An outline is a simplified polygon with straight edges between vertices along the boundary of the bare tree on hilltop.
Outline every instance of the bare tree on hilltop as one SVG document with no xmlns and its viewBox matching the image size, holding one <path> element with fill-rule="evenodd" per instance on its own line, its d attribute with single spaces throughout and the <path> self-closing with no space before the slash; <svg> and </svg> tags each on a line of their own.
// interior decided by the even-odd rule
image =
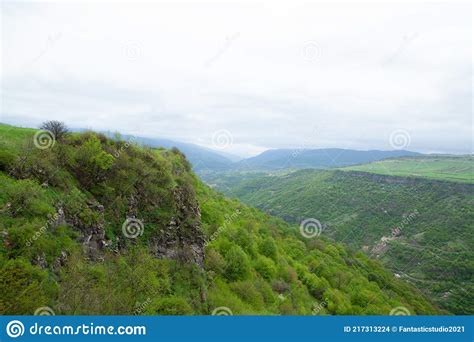
<svg viewBox="0 0 474 342">
<path fill-rule="evenodd" d="M 47 130 L 53 133 L 56 140 L 59 141 L 69 132 L 69 130 L 66 125 L 62 122 L 54 120 L 49 121 L 43 122 L 40 128 L 44 130 Z"/>
</svg>

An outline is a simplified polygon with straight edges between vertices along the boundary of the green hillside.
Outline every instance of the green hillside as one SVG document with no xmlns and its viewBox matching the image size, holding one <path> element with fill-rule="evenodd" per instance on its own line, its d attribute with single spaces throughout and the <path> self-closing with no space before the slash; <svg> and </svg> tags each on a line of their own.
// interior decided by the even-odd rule
<svg viewBox="0 0 474 342">
<path fill-rule="evenodd" d="M 247 204 L 257 207 L 290 223 L 298 223 L 307 218 L 318 218 L 324 228 L 322 235 L 350 246 L 380 260 L 397 276 L 415 285 L 442 307 L 456 314 L 474 314 L 474 228 L 474 185 L 470 184 L 414 178 L 396 177 L 361 172 L 303 170 L 270 175 L 249 173 L 245 174 L 231 173 L 217 175 L 207 181 L 230 196 L 237 197 Z"/>
<path fill-rule="evenodd" d="M 367 164 L 345 167 L 344 170 L 362 171 L 387 175 L 399 176 L 420 177 L 434 179 L 467 183 L 474 184 L 474 158 L 471 156 L 423 156 L 421 157 L 409 157 L 383 160 Z"/>
<path fill-rule="evenodd" d="M 342 167 L 352 165 L 363 164 L 388 158 L 414 156 L 419 155 L 419 153 L 403 150 L 384 151 L 380 150 L 374 150 L 362 151 L 358 150 L 334 148 L 312 149 L 301 148 L 299 149 L 273 149 L 267 150 L 256 156 L 244 159 L 232 165 L 227 171 L 272 171 L 290 169 L 306 169 L 310 168 L 321 169 Z M 223 169 L 218 170 L 214 171 L 223 171 Z"/>
<path fill-rule="evenodd" d="M 70 134 L 50 145 L 47 139 L 34 143 L 34 131 L 0 126 L 0 291 L 0 314 L 33 314 L 38 307 L 48 306 L 57 314 L 174 314 L 178 315 L 219 313 L 248 314 L 319 314 L 389 314 L 392 309 L 402 306 L 412 314 L 438 314 L 443 312 L 436 308 L 415 288 L 386 271 L 380 263 L 322 238 L 305 239 L 296 227 L 216 193 L 194 176 L 184 155 L 179 150 L 149 149 L 135 146 L 94 133 Z"/>
</svg>

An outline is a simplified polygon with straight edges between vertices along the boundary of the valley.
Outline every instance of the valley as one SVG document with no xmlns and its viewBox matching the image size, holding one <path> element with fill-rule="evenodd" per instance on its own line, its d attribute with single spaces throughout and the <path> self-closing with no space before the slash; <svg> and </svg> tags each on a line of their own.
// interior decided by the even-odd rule
<svg viewBox="0 0 474 342">
<path fill-rule="evenodd" d="M 473 255 L 474 239 L 474 186 L 471 181 L 473 161 L 467 157 L 422 157 L 421 166 L 415 171 L 408 173 L 417 158 L 390 159 L 370 164 L 354 166 L 337 170 L 314 170 L 282 171 L 269 173 L 243 172 L 217 173 L 206 178 L 207 183 L 228 195 L 291 223 L 298 224 L 311 217 L 320 221 L 323 228 L 321 235 L 349 246 L 357 251 L 362 251 L 373 259 L 379 260 L 391 270 L 396 277 L 404 279 L 423 291 L 440 306 L 456 314 L 472 314 L 474 306 L 473 288 L 474 272 Z M 369 170 L 370 172 L 356 171 L 352 170 Z M 417 173 L 418 177 L 413 177 L 413 172 Z"/>
</svg>

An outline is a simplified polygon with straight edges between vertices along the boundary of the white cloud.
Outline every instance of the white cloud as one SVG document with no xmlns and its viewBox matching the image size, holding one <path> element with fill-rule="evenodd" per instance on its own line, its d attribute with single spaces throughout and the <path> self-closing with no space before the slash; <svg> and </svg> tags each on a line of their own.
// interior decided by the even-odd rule
<svg viewBox="0 0 474 342">
<path fill-rule="evenodd" d="M 313 127 L 319 126 L 318 138 L 310 140 L 311 147 L 339 147 L 390 149 L 388 138 L 392 130 L 403 129 L 411 133 L 411 150 L 466 153 L 472 151 L 472 93 L 471 8 L 469 4 L 401 4 L 395 5 L 355 4 L 306 4 L 287 1 L 284 5 L 243 3 L 231 5 L 205 4 L 72 4 L 23 4 L 2 3 L 3 39 L 2 102 L 1 121 L 34 126 L 46 119 L 61 119 L 70 126 L 117 130 L 127 133 L 170 138 L 210 146 L 213 132 L 222 128 L 232 132 L 234 143 L 227 151 L 242 154 L 255 154 L 267 148 L 298 147 L 311 136 Z"/>
</svg>

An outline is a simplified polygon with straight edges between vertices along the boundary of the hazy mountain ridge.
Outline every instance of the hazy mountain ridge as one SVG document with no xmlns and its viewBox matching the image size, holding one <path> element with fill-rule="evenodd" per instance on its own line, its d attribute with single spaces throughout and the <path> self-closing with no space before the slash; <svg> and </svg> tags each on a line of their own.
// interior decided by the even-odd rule
<svg viewBox="0 0 474 342">
<path fill-rule="evenodd" d="M 215 172 L 232 171 L 270 171 L 286 169 L 323 168 L 330 168 L 350 166 L 391 158 L 415 156 L 421 155 L 420 153 L 402 150 L 389 151 L 375 150 L 362 151 L 358 150 L 332 148 L 312 149 L 271 149 L 253 157 L 243 158 L 215 149 L 203 147 L 195 144 L 160 138 L 152 138 L 126 134 L 117 134 L 121 139 L 131 144 L 137 144 L 157 148 L 170 148 L 175 147 L 184 153 L 193 166 L 193 170 L 202 176 Z M 102 133 L 111 138 L 115 138 L 116 132 L 107 131 Z M 72 130 L 78 132 L 87 132 L 88 129 L 77 128 Z"/>
<path fill-rule="evenodd" d="M 327 168 L 340 167 L 367 163 L 388 158 L 395 158 L 405 156 L 417 156 L 421 153 L 402 150 L 389 151 L 375 150 L 362 151 L 347 149 L 327 148 L 325 149 L 282 149 L 268 150 L 257 156 L 243 160 L 234 165 L 234 169 L 249 170 L 259 170 L 266 171 L 284 169 L 288 168 L 292 169 L 315 168 Z"/>
<path fill-rule="evenodd" d="M 220 151 L 202 147 L 194 144 L 178 142 L 166 139 L 137 137 L 123 134 L 122 139 L 126 140 L 133 139 L 137 142 L 151 147 L 178 148 L 185 154 L 193 166 L 193 170 L 202 175 L 211 172 L 233 171 L 237 170 L 250 171 L 255 171 L 260 170 L 265 171 L 285 169 L 326 168 L 341 167 L 362 164 L 389 158 L 416 156 L 422 155 L 420 153 L 402 150 L 389 151 L 375 150 L 361 151 L 357 150 L 329 148 L 330 149 L 306 149 L 302 150 L 290 149 L 276 149 L 268 150 L 256 156 L 237 160 L 239 158 Z"/>
</svg>

